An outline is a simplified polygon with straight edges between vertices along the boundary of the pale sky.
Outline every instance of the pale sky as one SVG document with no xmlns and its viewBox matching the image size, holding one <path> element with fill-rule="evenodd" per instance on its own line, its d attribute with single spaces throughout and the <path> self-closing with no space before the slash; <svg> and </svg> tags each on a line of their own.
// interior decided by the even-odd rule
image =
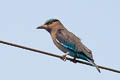
<svg viewBox="0 0 120 80">
<path fill-rule="evenodd" d="M 0 3 L 0 40 L 2 40 L 15 43 L 26 46 L 45 51 L 61 55 L 65 54 L 57 48 L 53 43 L 49 34 L 44 30 L 37 30 L 36 27 L 44 23 L 47 19 L 52 18 L 56 18 L 60 20 L 67 29 L 77 35 L 88 48 L 92 50 L 94 58 L 96 64 L 116 69 L 120 70 L 120 46 L 119 48 L 120 42 L 120 36 L 119 38 L 120 32 L 120 1 L 118 0 L 70 0 L 34 0 L 1 0 Z M 0 45 L 0 80 L 120 80 L 120 74 L 104 70 L 101 69 L 102 74 L 99 74 L 95 68 L 86 65 L 80 64 L 75 64 L 68 61 L 64 62 L 62 60 L 52 57 L 25 50 L 1 44 Z"/>
</svg>

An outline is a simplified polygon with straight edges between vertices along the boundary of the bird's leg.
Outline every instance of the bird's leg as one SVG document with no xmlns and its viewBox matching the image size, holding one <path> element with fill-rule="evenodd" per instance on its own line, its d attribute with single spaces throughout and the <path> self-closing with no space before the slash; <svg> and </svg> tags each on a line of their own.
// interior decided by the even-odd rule
<svg viewBox="0 0 120 80">
<path fill-rule="evenodd" d="M 66 61 L 66 57 L 69 53 L 70 52 L 66 52 L 63 56 L 62 54 L 62 58 L 65 62 Z"/>
<path fill-rule="evenodd" d="M 73 63 L 78 63 L 76 61 L 76 57 L 73 58 Z"/>
</svg>

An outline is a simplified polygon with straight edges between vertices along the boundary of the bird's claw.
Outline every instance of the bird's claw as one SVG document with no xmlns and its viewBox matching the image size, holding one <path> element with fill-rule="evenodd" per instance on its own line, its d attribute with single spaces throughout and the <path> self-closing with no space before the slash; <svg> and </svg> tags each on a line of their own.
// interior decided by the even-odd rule
<svg viewBox="0 0 120 80">
<path fill-rule="evenodd" d="M 65 61 L 67 60 L 66 56 L 70 53 L 68 52 L 66 53 L 64 55 L 63 54 L 61 58 L 64 62 Z"/>
<path fill-rule="evenodd" d="M 63 55 L 62 58 L 63 61 L 66 61 L 66 55 Z"/>
<path fill-rule="evenodd" d="M 77 63 L 77 62 L 74 58 L 72 61 L 73 63 Z"/>
<path fill-rule="evenodd" d="M 76 58 L 75 56 L 72 60 L 73 63 L 77 63 Z"/>
</svg>

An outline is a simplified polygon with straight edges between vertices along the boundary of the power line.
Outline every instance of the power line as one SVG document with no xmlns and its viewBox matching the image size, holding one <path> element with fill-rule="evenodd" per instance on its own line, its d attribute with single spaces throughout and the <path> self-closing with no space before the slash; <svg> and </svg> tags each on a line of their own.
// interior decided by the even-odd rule
<svg viewBox="0 0 120 80">
<path fill-rule="evenodd" d="M 51 56 L 56 57 L 62 59 L 62 56 L 51 53 L 39 50 L 31 48 L 24 46 L 23 46 L 16 44 L 4 41 L 0 40 L 0 43 L 12 46 L 24 49 L 31 51 L 40 53 Z M 98 67 L 102 69 L 107 70 L 118 73 L 120 73 L 120 70 L 117 70 L 110 68 L 98 65 Z M 78 63 L 79 63 L 91 66 L 93 65 L 91 64 L 90 63 L 78 60 L 75 61 Z M 73 59 L 68 57 L 66 59 L 73 62 Z"/>
</svg>

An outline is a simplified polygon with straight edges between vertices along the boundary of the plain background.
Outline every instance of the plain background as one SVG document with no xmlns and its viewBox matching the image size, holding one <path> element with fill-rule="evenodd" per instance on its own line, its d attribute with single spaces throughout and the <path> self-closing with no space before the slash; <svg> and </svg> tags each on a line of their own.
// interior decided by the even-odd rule
<svg viewBox="0 0 120 80">
<path fill-rule="evenodd" d="M 120 70 L 120 0 L 65 0 L 1 0 L 0 3 L 0 40 L 2 40 L 19 44 L 27 46 L 33 48 L 62 55 L 63 55 L 63 52 L 62 52 L 56 48 L 56 47 L 53 43 L 49 34 L 44 30 L 37 30 L 36 27 L 44 23 L 47 19 L 52 18 L 56 18 L 60 20 L 64 25 L 65 27 L 76 35 L 81 38 L 82 42 L 89 48 L 92 50 L 93 54 L 96 64 Z M 104 70 L 101 70 L 102 74 L 99 74 L 95 68 L 86 65 L 80 64 L 75 64 L 68 61 L 64 62 L 62 60 L 52 57 L 25 50 L 1 44 L 0 45 L 0 80 L 120 80 L 120 74 Z"/>
</svg>

